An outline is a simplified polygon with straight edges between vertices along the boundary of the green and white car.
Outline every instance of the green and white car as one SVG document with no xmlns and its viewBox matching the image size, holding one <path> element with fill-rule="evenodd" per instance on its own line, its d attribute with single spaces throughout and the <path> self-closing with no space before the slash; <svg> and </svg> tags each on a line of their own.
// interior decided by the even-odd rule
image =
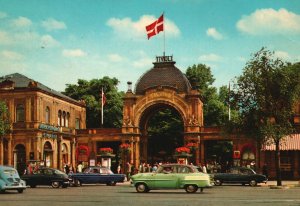
<svg viewBox="0 0 300 206">
<path fill-rule="evenodd" d="M 26 184 L 20 177 L 16 169 L 6 166 L 1 166 L 0 164 L 0 192 L 3 193 L 7 190 L 16 190 L 20 193 L 22 193 L 26 188 Z"/>
<path fill-rule="evenodd" d="M 201 193 L 204 188 L 208 188 L 212 186 L 211 185 L 210 178 L 208 174 L 202 173 L 196 170 L 193 166 L 180 164 L 165 164 L 159 166 L 156 172 L 150 173 L 139 173 L 131 177 L 131 184 L 135 187 L 137 192 L 141 193 L 142 192 L 149 192 L 150 190 L 167 189 L 185 189 L 187 193 L 194 193 L 200 188 Z"/>
</svg>

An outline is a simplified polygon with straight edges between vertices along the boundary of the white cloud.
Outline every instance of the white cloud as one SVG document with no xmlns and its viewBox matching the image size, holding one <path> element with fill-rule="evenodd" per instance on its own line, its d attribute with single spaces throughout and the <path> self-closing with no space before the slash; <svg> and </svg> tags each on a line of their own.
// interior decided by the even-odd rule
<svg viewBox="0 0 300 206">
<path fill-rule="evenodd" d="M 149 65 L 151 65 L 153 61 L 153 59 L 145 57 L 143 58 L 141 58 L 135 61 L 133 61 L 133 67 L 138 68 L 149 68 Z"/>
<path fill-rule="evenodd" d="M 59 42 L 54 39 L 51 35 L 44 35 L 40 37 L 41 41 L 41 46 L 44 47 L 54 47 L 59 46 Z"/>
<path fill-rule="evenodd" d="M 4 12 L 1 12 L 0 10 L 0 19 L 6 18 L 7 16 L 8 15 Z"/>
<path fill-rule="evenodd" d="M 146 39 L 146 31 L 145 27 L 150 24 L 156 20 L 158 18 L 150 15 L 144 15 L 143 17 L 142 15 L 138 21 L 134 21 L 130 18 L 127 17 L 122 19 L 116 18 L 112 18 L 107 21 L 107 25 L 111 27 L 115 32 L 121 36 L 130 37 L 145 37 Z M 168 37 L 176 37 L 180 35 L 180 31 L 176 24 L 174 23 L 170 20 L 165 18 L 164 21 L 164 28 Z"/>
<path fill-rule="evenodd" d="M 199 58 L 200 61 L 211 62 L 220 62 L 222 59 L 222 57 L 218 55 L 212 53 L 210 54 L 201 55 Z"/>
<path fill-rule="evenodd" d="M 206 33 L 207 35 L 208 36 L 213 38 L 217 40 L 221 40 L 223 39 L 223 35 L 216 30 L 216 28 L 212 28 L 214 27 L 207 29 Z"/>
<path fill-rule="evenodd" d="M 243 16 L 236 24 L 238 30 L 253 35 L 277 34 L 300 34 L 300 15 L 294 13 L 282 8 L 277 11 L 271 8 L 269 9 L 261 9 L 257 10 L 253 13 L 247 16 Z"/>
<path fill-rule="evenodd" d="M 118 54 L 110 54 L 109 53 L 108 58 L 111 62 L 121 62 L 124 58 Z"/>
<path fill-rule="evenodd" d="M 290 60 L 291 58 L 288 52 L 282 51 L 275 51 L 274 54 L 275 57 L 283 60 Z"/>
<path fill-rule="evenodd" d="M 67 28 L 64 22 L 55 20 L 56 19 L 50 18 L 44 21 L 42 21 L 42 25 L 47 31 L 58 30 L 65 29 Z"/>
<path fill-rule="evenodd" d="M 71 50 L 63 50 L 62 54 L 64 55 L 62 56 L 71 57 L 81 57 L 86 56 L 86 53 L 80 49 L 75 49 Z"/>
<path fill-rule="evenodd" d="M 14 60 L 19 60 L 23 58 L 23 55 L 20 54 L 16 52 L 5 50 L 1 52 L 1 56 L 5 59 Z"/>
<path fill-rule="evenodd" d="M 12 39 L 8 32 L 4 31 L 1 31 L 0 29 L 0 45 L 3 44 L 10 44 L 12 43 Z"/>
<path fill-rule="evenodd" d="M 13 26 L 20 27 L 27 27 L 32 25 L 32 21 L 29 19 L 25 17 L 19 17 L 19 18 L 12 20 L 12 22 Z"/>
</svg>

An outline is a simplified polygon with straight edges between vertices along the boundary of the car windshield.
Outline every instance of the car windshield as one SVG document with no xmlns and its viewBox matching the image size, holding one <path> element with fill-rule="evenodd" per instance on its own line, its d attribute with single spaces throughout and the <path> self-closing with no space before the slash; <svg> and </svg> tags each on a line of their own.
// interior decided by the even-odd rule
<svg viewBox="0 0 300 206">
<path fill-rule="evenodd" d="M 57 174 L 61 175 L 62 174 L 66 174 L 61 171 L 59 170 L 54 170 L 54 173 Z"/>
<path fill-rule="evenodd" d="M 18 173 L 14 170 L 12 170 L 6 169 L 8 170 L 4 170 L 3 173 L 5 176 L 10 176 L 15 175 Z"/>
</svg>

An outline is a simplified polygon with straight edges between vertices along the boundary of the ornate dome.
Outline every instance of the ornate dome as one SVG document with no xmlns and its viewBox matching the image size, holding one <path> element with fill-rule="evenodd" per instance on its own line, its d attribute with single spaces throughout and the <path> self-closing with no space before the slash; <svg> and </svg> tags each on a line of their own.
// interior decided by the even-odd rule
<svg viewBox="0 0 300 206">
<path fill-rule="evenodd" d="M 175 62 L 173 61 L 165 61 L 163 62 L 157 62 L 153 63 L 154 67 L 141 76 L 136 85 L 135 92 L 135 94 L 140 95 L 144 94 L 147 89 L 160 86 L 165 87 L 172 87 L 176 89 L 178 93 L 188 93 L 191 89 L 192 88 L 189 81 L 183 73 L 176 67 L 175 66 Z"/>
</svg>

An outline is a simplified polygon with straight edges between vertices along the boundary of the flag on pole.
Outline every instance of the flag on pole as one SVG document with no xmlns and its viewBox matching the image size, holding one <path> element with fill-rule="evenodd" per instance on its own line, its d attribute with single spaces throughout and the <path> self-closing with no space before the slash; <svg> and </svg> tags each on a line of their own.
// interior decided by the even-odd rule
<svg viewBox="0 0 300 206">
<path fill-rule="evenodd" d="M 101 92 L 101 125 L 103 125 L 103 112 L 104 114 L 103 110 L 103 106 L 104 106 L 106 102 L 106 98 L 103 90 L 103 86 Z"/>
<path fill-rule="evenodd" d="M 157 20 L 150 24 L 151 25 L 146 26 L 146 28 L 148 39 L 162 31 L 164 31 L 164 14 L 162 14 Z"/>
</svg>

